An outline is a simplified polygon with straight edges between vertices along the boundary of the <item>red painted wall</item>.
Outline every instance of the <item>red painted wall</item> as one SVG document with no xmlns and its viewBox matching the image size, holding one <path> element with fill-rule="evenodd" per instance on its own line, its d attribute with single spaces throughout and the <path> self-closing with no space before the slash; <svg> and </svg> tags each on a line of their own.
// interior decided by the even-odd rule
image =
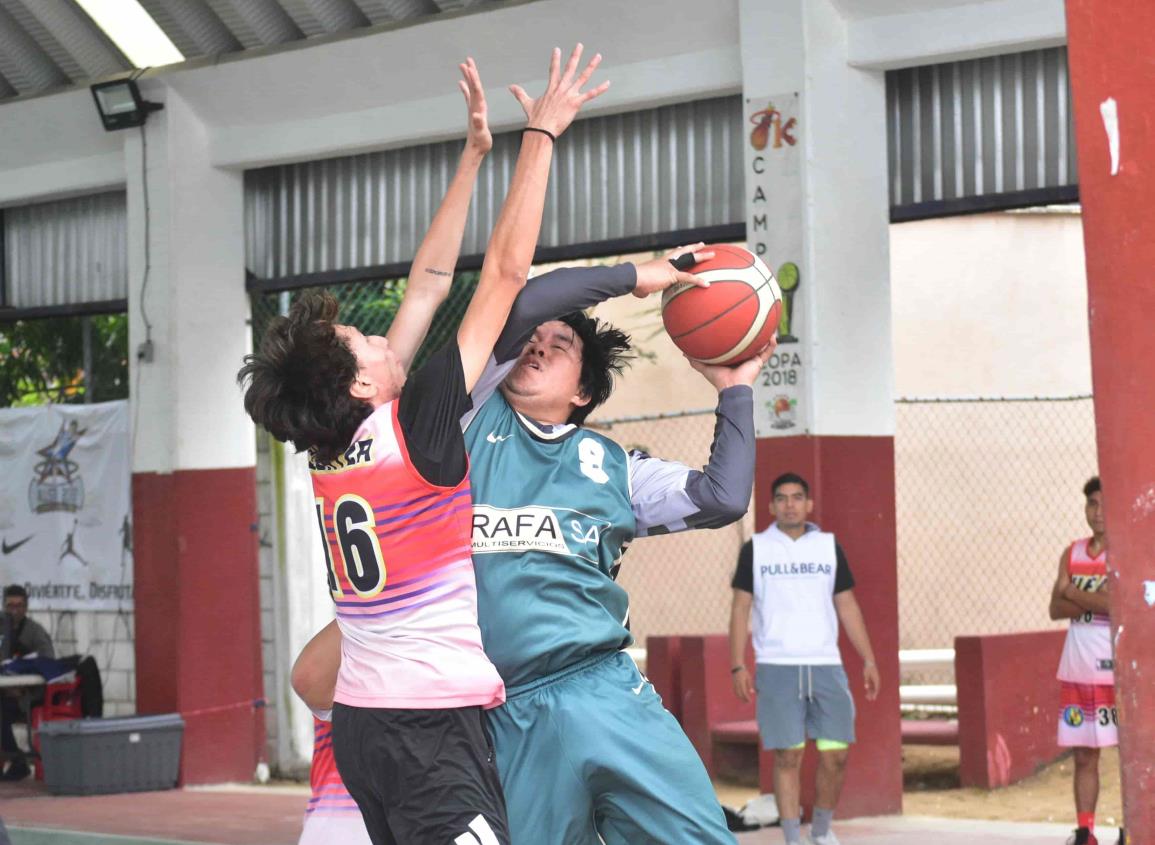
<svg viewBox="0 0 1155 845">
<path fill-rule="evenodd" d="M 862 662 L 843 634 L 841 648 L 857 709 L 857 742 L 852 750 L 844 788 L 837 812 L 839 817 L 900 813 L 902 806 L 902 770 L 899 698 L 897 567 L 893 437 L 788 437 L 758 440 L 755 487 L 756 531 L 769 525 L 770 485 L 775 477 L 787 471 L 797 472 L 808 480 L 815 503 L 813 519 L 826 530 L 834 532 L 847 557 L 857 583 L 855 594 L 864 614 L 884 685 L 876 702 L 867 702 L 862 691 Z M 813 804 L 816 753 L 810 744 L 803 767 L 803 805 Z M 772 792 L 772 753 L 762 752 L 761 771 L 762 791 Z"/>
<path fill-rule="evenodd" d="M 681 702 L 682 695 L 681 652 L 682 636 L 651 636 L 646 639 L 646 676 L 661 698 L 666 709 L 680 722 L 682 721 Z"/>
<path fill-rule="evenodd" d="M 1055 760 L 1062 752 L 1057 743 L 1060 686 L 1056 674 L 1065 636 L 1064 631 L 1044 631 L 1015 634 L 963 637 L 956 638 L 955 676 L 958 689 L 960 766 L 961 785 L 990 789 L 1008 785 L 1033 774 L 1041 767 Z"/>
<path fill-rule="evenodd" d="M 702 635 L 681 637 L 681 687 L 680 720 L 685 732 L 712 776 L 715 772 L 715 747 L 711 737 L 711 726 L 721 722 L 755 719 L 755 704 L 742 702 L 733 692 L 730 669 L 728 635 Z M 747 645 L 747 664 L 753 666 L 752 648 Z"/>
<path fill-rule="evenodd" d="M 141 714 L 179 712 L 186 720 L 181 769 L 182 783 L 201 783 L 250 779 L 264 748 L 264 710 L 253 702 L 263 698 L 254 468 L 180 471 L 169 474 L 139 473 L 133 476 L 137 709 Z"/>
<path fill-rule="evenodd" d="M 1155 588 L 1155 415 L 1155 215 L 1152 204 L 1155 187 L 1155 67 L 1152 63 L 1152 35 L 1155 31 L 1155 4 L 1148 0 L 1067 0 L 1068 50 L 1071 71 L 1088 284 L 1092 362 L 1098 448 L 1108 531 L 1112 624 L 1116 634 L 1116 674 L 1125 821 L 1132 843 L 1155 843 L 1155 702 L 1155 609 L 1144 595 Z M 1118 119 L 1118 168 L 1113 172 L 1108 136 L 1099 107 L 1109 98 L 1115 100 Z"/>
</svg>

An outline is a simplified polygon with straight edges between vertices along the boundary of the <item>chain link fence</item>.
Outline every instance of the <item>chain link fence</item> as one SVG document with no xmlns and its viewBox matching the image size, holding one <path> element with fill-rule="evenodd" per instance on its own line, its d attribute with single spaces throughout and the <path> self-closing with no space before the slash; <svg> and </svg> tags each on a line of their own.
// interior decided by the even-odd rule
<svg viewBox="0 0 1155 845">
<path fill-rule="evenodd" d="M 953 648 L 954 637 L 1061 627 L 1049 619 L 1048 604 L 1061 553 L 1071 540 L 1089 533 L 1083 513 L 1082 486 L 1097 470 L 1093 401 L 1091 396 L 1045 398 L 905 399 L 898 401 L 895 446 L 900 636 L 901 648 Z M 926 671 L 904 679 L 908 683 L 949 683 L 950 671 Z"/>
<path fill-rule="evenodd" d="M 645 538 L 635 541 L 624 555 L 618 581 L 630 593 L 630 627 L 639 646 L 644 646 L 649 635 L 722 633 L 727 630 L 731 597 L 730 583 L 741 545 L 753 531 L 753 508 L 743 519 L 727 527 Z M 714 408 L 681 413 L 602 420 L 592 419 L 589 426 L 614 439 L 626 449 L 639 449 L 657 457 L 681 462 L 698 469 L 707 463 L 715 425 Z"/>
<path fill-rule="evenodd" d="M 954 636 L 1032 630 L 1061 626 L 1048 618 L 1049 596 L 1061 552 L 1073 538 L 1086 534 L 1081 488 L 1097 467 L 1092 397 L 994 398 L 958 400 L 904 399 L 896 403 L 896 497 L 901 647 L 906 649 L 953 648 Z M 726 631 L 730 601 L 730 580 L 740 546 L 753 530 L 753 510 L 741 522 L 723 529 L 644 539 L 634 544 L 624 558 L 620 581 L 631 593 L 631 628 L 642 645 L 648 635 L 676 633 L 718 633 Z M 652 454 L 700 467 L 707 461 L 713 426 L 712 408 L 683 414 L 596 421 L 591 424 L 629 448 L 642 448 Z M 910 683 L 949 683 L 950 669 L 918 671 L 904 681 Z"/>
<path fill-rule="evenodd" d="M 391 279 L 378 282 L 358 282 L 308 289 L 313 290 L 323 289 L 334 295 L 340 304 L 339 320 L 343 323 L 355 326 L 365 335 L 386 335 L 407 288 L 407 279 Z M 420 366 L 429 354 L 437 351 L 455 333 L 476 288 L 479 277 L 478 271 L 456 273 L 449 295 L 436 314 L 428 334 L 413 364 L 414 369 Z M 306 289 L 258 294 L 252 297 L 252 324 L 255 347 L 259 345 L 270 320 L 279 315 L 287 314 L 292 304 Z"/>
<path fill-rule="evenodd" d="M 900 632 L 901 648 L 951 648 L 955 635 L 982 634 L 1049 628 L 1048 600 L 1060 553 L 1071 539 L 1086 533 L 1080 487 L 1097 469 L 1093 406 L 1091 396 L 1041 398 L 898 399 L 895 443 Z M 740 546 L 753 530 L 753 514 L 727 528 L 644 539 L 634 544 L 625 557 L 619 580 L 631 595 L 631 627 L 641 646 L 649 635 L 723 632 L 727 629 L 731 577 Z M 676 414 L 593 420 L 589 424 L 626 446 L 699 467 L 707 462 L 714 424 L 712 408 Z M 386 334 L 405 289 L 405 280 L 329 287 L 342 304 L 341 319 L 369 334 Z M 455 280 L 449 298 L 440 310 L 416 364 L 452 336 L 476 286 L 477 273 L 464 273 Z M 253 321 L 257 342 L 271 317 L 287 311 L 298 291 L 254 296 Z M 931 672 L 906 682 L 939 682 L 948 679 Z"/>
</svg>

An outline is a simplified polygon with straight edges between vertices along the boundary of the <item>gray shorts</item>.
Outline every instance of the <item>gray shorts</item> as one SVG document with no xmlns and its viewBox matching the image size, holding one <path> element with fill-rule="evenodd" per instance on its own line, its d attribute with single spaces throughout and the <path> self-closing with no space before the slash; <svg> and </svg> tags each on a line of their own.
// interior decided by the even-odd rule
<svg viewBox="0 0 1155 845">
<path fill-rule="evenodd" d="M 795 748 L 809 739 L 849 743 L 855 742 L 855 707 L 845 672 L 841 665 L 825 665 L 807 666 L 760 664 L 756 665 L 757 719 L 763 746 L 766 750 Z"/>
</svg>

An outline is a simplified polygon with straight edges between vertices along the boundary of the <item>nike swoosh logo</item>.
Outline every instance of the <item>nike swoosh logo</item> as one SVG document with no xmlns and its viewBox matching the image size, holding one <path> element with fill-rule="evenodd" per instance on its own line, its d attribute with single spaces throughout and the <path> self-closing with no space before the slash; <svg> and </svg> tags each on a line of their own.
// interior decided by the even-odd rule
<svg viewBox="0 0 1155 845">
<path fill-rule="evenodd" d="M 513 436 L 511 435 L 503 435 L 499 436 L 494 433 L 495 432 L 491 432 L 487 435 L 486 440 L 491 443 L 499 443 Z"/>
<path fill-rule="evenodd" d="M 0 542 L 0 550 L 5 556 L 12 553 L 31 540 L 34 535 L 30 535 L 24 539 L 10 545 L 6 540 Z"/>
<path fill-rule="evenodd" d="M 647 682 L 643 680 L 637 687 L 632 689 L 633 693 L 636 695 L 640 695 L 640 693 L 645 686 Z"/>
</svg>

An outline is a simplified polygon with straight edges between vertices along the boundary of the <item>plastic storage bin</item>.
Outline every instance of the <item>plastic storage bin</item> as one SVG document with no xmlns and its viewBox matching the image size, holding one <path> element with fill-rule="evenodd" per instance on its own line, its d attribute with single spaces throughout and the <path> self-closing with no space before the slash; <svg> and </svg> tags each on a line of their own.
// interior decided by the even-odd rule
<svg viewBox="0 0 1155 845">
<path fill-rule="evenodd" d="M 83 795 L 169 789 L 174 788 L 177 782 L 184 721 L 178 714 L 46 722 L 40 728 L 40 743 L 46 786 L 52 794 Z"/>
</svg>

